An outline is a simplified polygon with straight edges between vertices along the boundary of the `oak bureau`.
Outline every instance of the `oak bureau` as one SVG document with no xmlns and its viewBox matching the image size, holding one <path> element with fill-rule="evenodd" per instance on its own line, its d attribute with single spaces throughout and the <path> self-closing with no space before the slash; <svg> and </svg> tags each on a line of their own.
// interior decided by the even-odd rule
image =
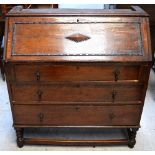
<svg viewBox="0 0 155 155">
<path fill-rule="evenodd" d="M 144 104 L 149 75 L 152 64 L 152 55 L 151 51 L 148 14 L 139 7 L 135 6 L 130 9 L 98 10 L 54 9 L 27 9 L 17 6 L 12 9 L 8 14 L 6 20 L 5 45 L 5 57 L 4 55 L 6 77 L 13 119 L 13 127 L 15 128 L 17 137 L 17 144 L 20 148 L 25 144 L 41 144 L 64 145 L 90 145 L 125 144 L 132 148 L 135 144 L 136 133 L 140 126 L 140 121 Z M 96 140 L 90 139 L 75 139 L 71 140 L 63 139 L 37 138 L 28 138 L 24 137 L 24 131 L 29 128 L 50 128 L 53 127 L 61 128 L 66 127 L 73 131 L 76 128 L 99 128 L 105 130 L 106 128 L 115 129 L 124 129 L 128 135 L 123 139 L 100 139 Z"/>
</svg>

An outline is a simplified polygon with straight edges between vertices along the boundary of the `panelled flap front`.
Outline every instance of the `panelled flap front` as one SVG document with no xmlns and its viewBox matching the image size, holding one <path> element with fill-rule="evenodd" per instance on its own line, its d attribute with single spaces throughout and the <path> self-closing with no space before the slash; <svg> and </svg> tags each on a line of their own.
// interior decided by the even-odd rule
<svg viewBox="0 0 155 155">
<path fill-rule="evenodd" d="M 84 17 L 80 17 L 76 19 L 72 17 L 38 18 L 34 18 L 30 17 L 26 18 L 21 17 L 15 18 L 10 18 L 9 23 L 9 31 L 7 43 L 7 59 L 18 60 L 51 60 L 56 61 L 61 60 L 65 61 L 84 60 L 92 60 L 111 61 L 109 60 L 121 61 L 122 58 L 128 61 L 133 60 L 137 61 L 144 60 L 148 59 L 148 52 L 149 48 L 147 43 L 148 39 L 146 23 L 140 18 L 136 17 L 132 18 L 104 17 Z"/>
</svg>

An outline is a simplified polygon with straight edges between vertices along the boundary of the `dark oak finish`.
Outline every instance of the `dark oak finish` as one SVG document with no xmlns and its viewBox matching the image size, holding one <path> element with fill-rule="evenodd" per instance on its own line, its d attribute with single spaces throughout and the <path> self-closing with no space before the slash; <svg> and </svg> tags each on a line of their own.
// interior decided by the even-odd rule
<svg viewBox="0 0 155 155">
<path fill-rule="evenodd" d="M 14 126 L 17 134 L 17 144 L 20 148 L 25 144 L 41 144 L 64 145 L 94 145 L 125 144 L 132 148 L 135 144 L 136 132 L 140 125 L 140 121 L 144 103 L 149 75 L 152 64 L 152 58 L 150 40 L 148 14 L 136 6 L 131 9 L 115 10 L 70 10 L 27 9 L 20 7 L 15 7 L 9 12 L 6 20 L 5 55 L 5 62 L 6 76 L 13 117 Z M 127 130 L 128 134 L 125 139 L 89 140 L 81 140 L 75 139 L 69 140 L 65 139 L 31 138 L 24 138 L 23 133 L 25 128 L 32 128 L 34 127 L 38 128 L 43 127 L 85 127 L 96 128 L 100 127 L 105 128 L 122 128 Z"/>
<path fill-rule="evenodd" d="M 139 6 L 143 9 L 148 13 L 149 13 L 150 17 L 149 20 L 150 18 L 150 27 L 151 41 L 152 53 L 154 56 L 155 50 L 155 42 L 154 44 L 155 40 L 155 4 L 139 4 Z M 116 7 L 120 9 L 127 8 L 128 8 L 132 5 L 135 5 L 133 4 L 117 4 Z M 154 60 L 154 64 L 153 69 L 155 72 L 155 57 Z"/>
<path fill-rule="evenodd" d="M 136 135 L 138 128 L 128 128 L 127 130 L 129 138 L 130 142 L 129 140 L 128 146 L 131 148 L 133 148 L 136 142 L 136 138 L 135 140 L 136 136 Z"/>
<path fill-rule="evenodd" d="M 151 39 L 152 51 L 154 54 L 155 50 L 155 43 L 154 45 L 155 39 L 155 5 L 153 4 L 139 4 L 140 7 L 147 12 L 150 16 L 149 20 L 150 18 L 150 25 Z M 117 3 L 116 8 L 120 9 L 129 8 L 132 6 L 130 5 L 136 5 L 134 4 L 118 4 Z"/>
<path fill-rule="evenodd" d="M 23 132 L 23 128 L 15 128 L 16 130 L 17 141 L 16 139 L 18 147 L 21 147 L 19 148 L 23 147 L 24 143 Z"/>
<path fill-rule="evenodd" d="M 121 66 L 123 65 L 106 65 L 96 64 L 92 65 L 84 64 L 82 65 L 78 64 L 58 65 L 54 65 L 48 64 L 50 65 L 30 65 L 32 66 L 24 65 L 16 65 L 14 66 L 16 81 L 19 82 L 34 82 L 38 81 L 42 82 L 46 82 L 67 81 L 119 81 L 139 81 L 140 67 L 142 66 L 134 65 L 136 66 L 127 65 Z M 106 77 L 105 75 L 106 72 Z"/>
<path fill-rule="evenodd" d="M 110 106 L 87 106 L 69 105 L 65 106 L 65 105 L 58 106 L 52 105 L 54 106 L 44 105 L 15 105 L 13 109 L 13 110 L 16 114 L 15 117 L 15 121 L 14 123 L 18 125 L 25 125 L 23 124 L 32 125 L 44 125 L 55 126 L 59 123 L 60 126 L 108 126 L 112 125 L 121 126 L 133 126 L 138 124 L 142 106 L 140 105 L 135 105 L 115 106 L 116 105 Z"/>
<path fill-rule="evenodd" d="M 3 56 L 3 51 L 4 49 L 0 47 L 0 65 L 1 75 L 4 82 L 5 80 L 5 73 L 4 69 Z M 1 46 L 1 45 L 0 44 L 0 46 Z"/>
<path fill-rule="evenodd" d="M 107 85 L 100 83 L 87 83 L 82 84 L 80 83 L 74 83 L 70 84 L 66 83 L 67 84 L 60 83 L 56 83 L 58 84 L 44 85 L 12 85 L 12 97 L 13 101 L 22 102 L 29 102 L 30 105 L 31 101 L 46 101 L 51 102 L 49 101 L 56 102 L 107 102 L 130 102 L 128 101 L 135 102 L 141 101 L 143 93 L 142 90 L 143 90 L 143 86 L 139 85 L 111 85 Z"/>
</svg>

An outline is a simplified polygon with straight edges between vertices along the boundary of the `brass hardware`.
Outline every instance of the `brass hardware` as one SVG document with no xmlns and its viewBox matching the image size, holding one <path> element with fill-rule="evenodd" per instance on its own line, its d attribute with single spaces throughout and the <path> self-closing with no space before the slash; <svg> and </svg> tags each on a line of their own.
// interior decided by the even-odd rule
<svg viewBox="0 0 155 155">
<path fill-rule="evenodd" d="M 39 102 L 42 98 L 42 94 L 44 93 L 40 90 L 37 91 L 38 98 Z"/>
<path fill-rule="evenodd" d="M 76 88 L 79 88 L 80 86 L 80 84 L 76 84 Z"/>
<path fill-rule="evenodd" d="M 43 122 L 44 116 L 44 114 L 43 113 L 39 113 L 38 117 L 39 117 L 40 122 Z"/>
<path fill-rule="evenodd" d="M 112 97 L 113 103 L 115 101 L 117 93 L 114 89 L 112 93 Z"/>
<path fill-rule="evenodd" d="M 79 107 L 78 107 L 75 108 L 77 112 L 79 109 Z"/>
<path fill-rule="evenodd" d="M 119 80 L 120 72 L 117 68 L 114 72 L 113 71 L 115 81 L 118 81 Z"/>
<path fill-rule="evenodd" d="M 115 118 L 115 114 L 114 113 L 110 113 L 109 116 L 110 120 L 113 120 Z"/>
<path fill-rule="evenodd" d="M 40 81 L 40 72 L 38 71 L 35 72 L 36 80 L 39 81 Z"/>
</svg>

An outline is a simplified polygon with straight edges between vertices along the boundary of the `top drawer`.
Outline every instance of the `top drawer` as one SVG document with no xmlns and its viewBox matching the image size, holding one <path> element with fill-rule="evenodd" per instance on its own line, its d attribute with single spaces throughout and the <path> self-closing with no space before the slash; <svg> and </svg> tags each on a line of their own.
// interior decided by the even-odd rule
<svg viewBox="0 0 155 155">
<path fill-rule="evenodd" d="M 84 64 L 86 65 L 79 64 L 75 65 L 71 64 L 62 65 L 52 65 L 48 64 L 42 65 L 21 65 L 18 64 L 14 65 L 14 81 L 19 82 L 41 82 L 46 81 L 46 82 L 67 81 L 132 81 L 137 81 L 137 83 L 140 79 L 140 74 L 141 70 L 139 65 L 132 66 L 126 65 L 127 66 L 113 65 L 101 65 L 93 64 L 95 65 Z"/>
</svg>

